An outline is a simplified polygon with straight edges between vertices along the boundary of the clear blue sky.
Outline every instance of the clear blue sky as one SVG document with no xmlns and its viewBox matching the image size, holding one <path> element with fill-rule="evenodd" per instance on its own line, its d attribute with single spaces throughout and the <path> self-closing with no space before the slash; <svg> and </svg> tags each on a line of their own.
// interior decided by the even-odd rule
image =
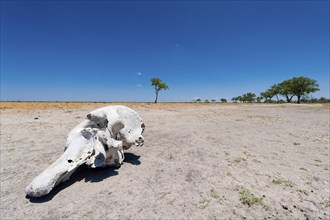
<svg viewBox="0 0 330 220">
<path fill-rule="evenodd" d="M 231 98 L 251 91 L 258 95 L 273 84 L 297 76 L 305 76 L 316 80 L 320 85 L 320 91 L 312 95 L 318 98 L 322 96 L 329 98 L 329 1 L 169 1 L 7 1 L 1 0 L 1 100 L 78 101 L 154 101 L 154 90 L 150 83 L 150 78 L 158 77 L 168 84 L 171 89 L 160 92 L 159 101 L 191 101 L 195 98 L 210 99 Z"/>
</svg>

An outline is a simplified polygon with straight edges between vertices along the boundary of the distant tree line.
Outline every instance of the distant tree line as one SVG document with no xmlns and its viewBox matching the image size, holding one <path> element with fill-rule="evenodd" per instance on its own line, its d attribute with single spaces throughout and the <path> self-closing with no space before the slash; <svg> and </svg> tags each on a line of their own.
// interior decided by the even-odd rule
<svg viewBox="0 0 330 220">
<path fill-rule="evenodd" d="M 297 98 L 297 103 L 301 103 L 301 98 L 303 98 L 314 92 L 319 91 L 319 86 L 315 80 L 305 77 L 293 77 L 292 79 L 286 80 L 278 84 L 276 84 L 272 85 L 269 89 L 264 92 L 261 93 L 261 96 L 266 98 L 267 99 L 271 100 L 275 95 L 278 103 L 279 101 L 279 95 L 284 96 L 286 100 L 289 104 L 291 102 L 293 97 L 296 96 Z"/>
<path fill-rule="evenodd" d="M 260 93 L 260 96 L 258 96 L 254 93 L 250 92 L 244 94 L 233 98 L 231 100 L 236 103 L 239 102 L 247 103 L 258 102 L 258 103 L 265 102 L 271 103 L 273 98 L 275 97 L 277 103 L 285 103 L 283 102 L 291 103 L 294 97 L 298 98 L 297 99 L 296 103 L 323 103 L 330 102 L 330 100 L 323 97 L 319 99 L 313 98 L 309 95 L 319 90 L 319 86 L 315 80 L 305 77 L 294 77 L 277 84 L 272 85 L 270 88 L 265 91 Z M 228 101 L 224 98 L 220 98 L 220 102 L 225 103 Z M 200 99 L 196 99 L 192 102 L 200 103 L 203 101 Z M 208 98 L 203 102 L 209 103 Z M 211 102 L 216 102 L 216 100 L 212 98 Z M 282 96 L 285 100 L 281 99 Z"/>
<path fill-rule="evenodd" d="M 240 96 L 234 97 L 232 99 L 233 102 L 238 102 L 236 101 L 243 102 L 248 102 L 250 103 L 255 102 L 256 98 L 256 94 L 249 92 L 250 93 L 246 93 Z M 258 97 L 259 100 L 262 97 Z"/>
<path fill-rule="evenodd" d="M 203 102 L 199 97 L 198 99 L 194 99 L 193 102 L 196 103 L 202 103 Z M 222 103 L 227 103 L 227 100 L 225 98 L 221 98 L 220 101 Z M 218 101 L 216 99 L 212 99 L 211 101 L 212 103 L 216 103 Z M 204 103 L 210 103 L 210 102 L 207 98 L 206 100 L 205 98 Z"/>
<path fill-rule="evenodd" d="M 262 102 L 263 99 L 265 103 L 266 102 L 272 102 L 272 98 L 276 97 L 276 103 L 282 102 L 286 102 L 280 98 L 280 96 L 284 97 L 287 103 L 291 103 L 293 98 L 293 97 L 297 97 L 297 103 L 306 102 L 329 102 L 330 100 L 326 99 L 327 98 L 321 97 L 318 101 L 318 99 L 309 98 L 309 94 L 314 92 L 319 91 L 319 86 L 315 80 L 305 77 L 294 77 L 291 79 L 285 80 L 281 83 L 275 84 L 265 91 L 260 93 L 260 96 L 258 97 L 253 93 L 246 93 L 241 96 L 233 97 L 232 100 L 234 102 Z"/>
<path fill-rule="evenodd" d="M 265 91 L 260 93 L 260 96 L 256 96 L 256 94 L 251 92 L 246 93 L 240 96 L 234 97 L 231 100 L 234 102 L 246 102 L 250 103 L 255 102 L 272 102 L 272 98 L 276 97 L 277 103 L 286 102 L 279 97 L 281 96 L 285 98 L 287 103 L 292 102 L 293 97 L 297 97 L 297 103 L 306 102 L 314 103 L 315 102 L 330 102 L 330 100 L 323 97 L 319 99 L 312 98 L 308 95 L 319 90 L 319 86 L 315 80 L 307 77 L 295 77 L 273 85 Z M 169 88 L 168 85 L 158 78 L 151 78 L 151 85 L 154 86 L 156 95 L 155 100 L 156 104 L 158 100 L 158 95 L 161 90 L 166 90 Z M 192 102 L 200 103 L 203 101 L 198 98 Z M 225 103 L 228 101 L 224 98 L 220 98 L 220 102 Z M 209 99 L 205 99 L 203 103 L 210 103 Z M 212 104 L 218 101 L 215 99 L 211 99 Z"/>
</svg>

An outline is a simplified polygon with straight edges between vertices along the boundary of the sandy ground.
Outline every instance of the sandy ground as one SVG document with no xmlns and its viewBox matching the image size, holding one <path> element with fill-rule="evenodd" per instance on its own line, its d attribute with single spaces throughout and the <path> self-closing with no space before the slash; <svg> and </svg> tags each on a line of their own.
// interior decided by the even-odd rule
<svg viewBox="0 0 330 220">
<path fill-rule="evenodd" d="M 144 147 L 133 147 L 126 152 L 125 162 L 120 169 L 89 169 L 83 166 L 66 182 L 61 184 L 48 195 L 39 199 L 27 198 L 24 189 L 31 181 L 62 154 L 66 136 L 70 130 L 84 119 L 87 113 L 108 103 L 75 104 L 65 103 L 1 103 L 1 219 L 211 219 L 330 219 L 330 213 L 330 105 L 313 105 L 227 104 L 153 104 L 143 103 L 127 104 L 139 113 L 146 125 Z"/>
</svg>

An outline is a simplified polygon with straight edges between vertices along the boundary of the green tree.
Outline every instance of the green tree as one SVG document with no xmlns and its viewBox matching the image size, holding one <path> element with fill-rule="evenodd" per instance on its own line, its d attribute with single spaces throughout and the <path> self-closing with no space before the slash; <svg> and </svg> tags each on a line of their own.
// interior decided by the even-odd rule
<svg viewBox="0 0 330 220">
<path fill-rule="evenodd" d="M 258 96 L 256 99 L 257 104 L 258 103 L 262 103 L 261 102 L 263 98 L 262 96 Z"/>
<path fill-rule="evenodd" d="M 290 103 L 292 99 L 294 96 L 293 92 L 291 91 L 293 90 L 292 87 L 293 87 L 292 80 L 285 80 L 279 84 L 278 83 L 279 93 L 280 94 L 285 97 L 288 103 Z"/>
<path fill-rule="evenodd" d="M 244 98 L 241 96 L 237 96 L 237 100 L 241 102 L 244 102 Z"/>
<path fill-rule="evenodd" d="M 271 86 L 270 91 L 274 97 L 275 95 L 277 99 L 277 103 L 279 102 L 279 98 L 278 95 L 280 94 L 281 88 L 279 84 L 275 84 Z"/>
<path fill-rule="evenodd" d="M 278 95 L 279 95 L 281 90 L 279 89 L 281 88 L 279 84 L 275 84 L 271 86 L 272 87 L 268 89 L 264 92 L 263 92 L 259 94 L 267 100 L 265 101 L 270 100 L 271 103 L 272 101 L 272 97 L 276 96 L 277 100 L 277 102 L 279 102 L 279 98 Z"/>
<path fill-rule="evenodd" d="M 238 97 L 233 97 L 231 100 L 235 103 L 239 100 Z"/>
<path fill-rule="evenodd" d="M 319 97 L 321 98 L 317 101 L 323 103 L 330 102 L 330 99 L 326 99 L 325 97 Z"/>
<path fill-rule="evenodd" d="M 225 98 L 221 98 L 220 101 L 223 103 L 227 103 L 227 100 Z"/>
<path fill-rule="evenodd" d="M 313 93 L 317 91 L 319 91 L 319 86 L 315 80 L 305 77 L 295 77 L 289 80 L 291 83 L 291 93 L 296 96 L 297 96 L 297 102 L 299 105 L 302 96 L 305 96 L 311 93 Z"/>
<path fill-rule="evenodd" d="M 273 94 L 270 90 L 269 88 L 268 90 L 267 90 L 264 92 L 262 92 L 260 93 L 261 97 L 265 98 L 268 103 L 268 101 L 269 99 L 271 103 L 272 101 L 271 100 L 274 95 Z"/>
<path fill-rule="evenodd" d="M 211 102 L 214 103 L 216 102 L 216 99 L 212 99 Z"/>
<path fill-rule="evenodd" d="M 159 91 L 163 90 L 167 90 L 169 88 L 167 84 L 163 82 L 162 81 L 161 79 L 157 78 L 152 78 L 151 81 L 151 85 L 155 87 L 156 98 L 155 99 L 155 103 L 157 103 L 158 99 L 158 95 Z"/>
<path fill-rule="evenodd" d="M 245 102 L 250 102 L 250 103 L 255 101 L 256 95 L 254 93 L 248 92 L 250 93 L 243 94 L 242 96 L 243 102 L 247 101 Z"/>
</svg>

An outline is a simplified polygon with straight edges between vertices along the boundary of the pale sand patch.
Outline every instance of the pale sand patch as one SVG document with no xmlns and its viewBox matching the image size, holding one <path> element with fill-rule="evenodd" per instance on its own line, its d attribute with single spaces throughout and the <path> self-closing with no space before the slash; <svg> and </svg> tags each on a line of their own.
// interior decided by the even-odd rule
<svg viewBox="0 0 330 220">
<path fill-rule="evenodd" d="M 39 199 L 29 199 L 25 197 L 24 189 L 35 177 L 62 154 L 66 136 L 73 127 L 83 120 L 88 112 L 111 103 L 13 103 L 1 102 L 1 219 L 169 219 L 235 219 L 239 218 L 256 219 L 266 218 L 275 219 L 329 219 L 330 147 L 330 112 L 329 105 L 309 105 L 229 104 L 149 103 L 119 103 L 131 107 L 138 112 L 146 124 L 145 145 L 140 148 L 132 147 L 126 154 L 126 160 L 120 169 L 79 169 L 69 180 L 58 187 L 46 197 Z M 243 202 L 242 191 L 251 193 L 263 202 L 249 206 Z"/>
</svg>

